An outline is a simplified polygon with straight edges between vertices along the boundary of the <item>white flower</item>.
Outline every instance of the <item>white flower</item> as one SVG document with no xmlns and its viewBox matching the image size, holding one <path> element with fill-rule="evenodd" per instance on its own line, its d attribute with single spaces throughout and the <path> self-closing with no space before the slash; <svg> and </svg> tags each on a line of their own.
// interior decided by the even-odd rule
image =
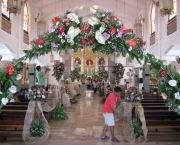
<svg viewBox="0 0 180 145">
<path fill-rule="evenodd" d="M 132 49 L 131 45 L 129 48 L 129 51 L 133 50 Z"/>
<path fill-rule="evenodd" d="M 88 20 L 88 22 L 91 26 L 95 26 L 94 25 L 99 23 L 99 20 L 98 19 L 94 17 L 90 17 Z"/>
<path fill-rule="evenodd" d="M 1 92 L 0 90 L 0 94 L 4 94 Z"/>
<path fill-rule="evenodd" d="M 137 97 L 137 100 L 140 100 L 140 97 Z"/>
<path fill-rule="evenodd" d="M 177 85 L 177 81 L 175 80 L 169 80 L 168 82 L 170 86 L 175 87 Z"/>
<path fill-rule="evenodd" d="M 56 26 L 60 25 L 59 24 L 59 20 L 57 23 L 56 21 Z"/>
<path fill-rule="evenodd" d="M 174 94 L 176 99 L 179 100 L 180 100 L 180 96 L 179 92 L 178 92 Z"/>
<path fill-rule="evenodd" d="M 42 45 L 38 45 L 39 49 L 40 48 L 44 47 Z"/>
<path fill-rule="evenodd" d="M 43 94 L 42 97 L 43 98 L 45 99 L 45 96 Z"/>
<path fill-rule="evenodd" d="M 62 35 L 58 35 L 59 40 L 61 37 L 62 39 Z"/>
<path fill-rule="evenodd" d="M 75 21 L 78 20 L 78 16 L 74 13 L 70 13 L 67 15 L 67 19 L 68 17 L 71 21 Z"/>
<path fill-rule="evenodd" d="M 1 102 L 2 102 L 3 105 L 6 105 L 8 102 L 8 98 L 2 98 Z"/>
<path fill-rule="evenodd" d="M 78 28 L 73 28 L 75 27 L 71 26 L 68 31 L 67 34 L 70 39 L 70 41 L 72 44 L 73 46 L 74 42 L 74 37 L 75 37 L 82 31 Z"/>
<path fill-rule="evenodd" d="M 81 22 L 77 19 L 75 22 L 78 24 Z"/>
<path fill-rule="evenodd" d="M 35 99 L 36 98 L 35 94 L 33 98 Z"/>
<path fill-rule="evenodd" d="M 162 63 L 167 66 L 167 65 L 171 64 L 171 61 L 166 61 Z"/>
<path fill-rule="evenodd" d="M 16 78 L 16 80 L 20 80 L 22 77 L 21 73 L 20 75 L 19 73 Z"/>
<path fill-rule="evenodd" d="M 180 110 L 180 106 L 178 106 L 179 111 Z"/>
<path fill-rule="evenodd" d="M 90 8 L 91 13 L 96 14 L 98 7 L 99 6 L 95 5 L 91 7 Z"/>
<path fill-rule="evenodd" d="M 12 86 L 8 89 L 12 94 L 13 92 L 13 94 L 17 92 L 17 90 L 16 86 L 12 85 L 14 86 Z"/>
<path fill-rule="evenodd" d="M 102 17 L 106 16 L 104 15 L 106 14 L 102 14 Z"/>
<path fill-rule="evenodd" d="M 40 90 L 37 90 L 37 94 L 40 94 Z"/>
</svg>

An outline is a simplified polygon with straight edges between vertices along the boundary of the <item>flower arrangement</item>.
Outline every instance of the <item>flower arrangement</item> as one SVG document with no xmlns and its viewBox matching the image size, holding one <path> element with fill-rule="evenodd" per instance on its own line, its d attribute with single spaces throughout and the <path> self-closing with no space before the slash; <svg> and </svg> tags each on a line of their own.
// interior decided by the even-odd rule
<svg viewBox="0 0 180 145">
<path fill-rule="evenodd" d="M 57 104 L 54 110 L 52 111 L 53 115 L 53 120 L 55 121 L 66 120 L 68 117 L 64 109 L 64 107 L 63 109 L 58 101 Z"/>
<path fill-rule="evenodd" d="M 13 59 L 15 60 L 12 60 L 12 62 L 8 62 L 4 67 L 0 68 L 0 76 L 1 80 L 0 81 L 0 108 L 1 110 L 2 106 L 7 104 L 9 100 L 9 99 L 13 98 L 13 94 L 17 92 L 17 87 L 16 89 L 15 81 L 17 81 L 21 79 L 22 77 L 22 75 L 20 74 L 23 67 L 23 63 L 21 61 L 17 60 Z"/>
<path fill-rule="evenodd" d="M 36 86 L 32 86 L 30 90 L 29 88 L 29 92 L 26 93 L 29 93 L 25 95 L 28 96 L 28 99 L 34 101 L 44 101 L 46 97 L 46 93 L 45 89 L 44 89 L 39 85 L 34 85 Z"/>
<path fill-rule="evenodd" d="M 44 127 L 42 123 L 38 120 L 34 120 L 30 125 L 29 131 L 31 136 L 34 137 L 38 137 L 44 134 L 45 130 L 44 132 Z"/>
<path fill-rule="evenodd" d="M 86 81 L 87 75 L 86 74 L 82 74 L 80 75 L 81 81 L 82 82 L 80 83 L 85 84 L 85 79 Z"/>
<path fill-rule="evenodd" d="M 112 72 L 115 76 L 115 80 L 118 85 L 120 81 L 123 77 L 124 73 L 124 68 L 122 64 L 120 63 L 116 63 L 114 67 L 113 65 L 113 71 Z"/>
<path fill-rule="evenodd" d="M 136 122 L 138 121 L 134 118 L 133 118 L 130 125 L 134 130 L 134 132 L 135 138 L 139 138 L 143 136 L 144 135 L 143 131 L 139 122 Z"/>
<path fill-rule="evenodd" d="M 80 72 L 76 69 L 72 71 L 71 72 L 70 77 L 73 83 L 76 78 L 79 82 L 79 80 L 81 76 L 79 73 Z"/>
<path fill-rule="evenodd" d="M 95 74 L 93 74 L 92 79 L 95 81 L 99 81 L 100 79 L 99 75 Z"/>
<path fill-rule="evenodd" d="M 143 98 L 142 92 L 137 88 L 139 87 L 130 86 L 125 92 L 125 100 L 128 102 L 141 102 L 141 101 Z"/>
<path fill-rule="evenodd" d="M 68 95 L 70 95 L 70 91 L 68 87 L 66 86 L 65 85 L 65 90 Z"/>
<path fill-rule="evenodd" d="M 63 75 L 65 68 L 65 64 L 61 62 L 56 62 L 53 66 L 53 74 L 51 75 L 55 76 L 56 80 L 59 81 L 60 81 L 62 75 Z"/>
<path fill-rule="evenodd" d="M 98 72 L 99 78 L 102 82 L 102 80 L 108 81 L 107 80 L 109 77 L 109 72 L 104 70 Z"/>
</svg>

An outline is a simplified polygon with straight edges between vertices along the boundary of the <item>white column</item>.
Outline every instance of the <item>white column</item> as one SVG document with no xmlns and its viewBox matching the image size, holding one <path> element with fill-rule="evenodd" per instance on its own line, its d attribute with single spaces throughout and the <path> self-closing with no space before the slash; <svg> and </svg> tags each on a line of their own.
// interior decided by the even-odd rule
<svg viewBox="0 0 180 145">
<path fill-rule="evenodd" d="M 84 72 L 84 58 L 82 56 L 81 67 L 81 72 L 85 73 Z"/>
</svg>

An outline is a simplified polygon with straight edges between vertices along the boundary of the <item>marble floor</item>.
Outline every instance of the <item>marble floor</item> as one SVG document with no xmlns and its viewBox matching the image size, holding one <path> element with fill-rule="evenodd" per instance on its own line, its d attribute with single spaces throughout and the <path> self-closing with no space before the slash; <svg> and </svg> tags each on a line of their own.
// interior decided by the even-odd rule
<svg viewBox="0 0 180 145">
<path fill-rule="evenodd" d="M 66 108 L 66 112 L 67 112 L 69 118 L 66 120 L 58 122 L 51 121 L 49 125 L 50 125 L 50 135 L 47 141 L 42 143 L 35 144 L 38 145 L 89 145 L 114 145 L 118 144 L 125 145 L 130 145 L 130 143 L 124 140 L 124 139 L 123 135 L 119 132 L 120 122 L 116 122 L 115 134 L 117 138 L 122 142 L 118 143 L 115 143 L 110 140 L 104 141 L 101 140 L 100 137 L 88 136 L 78 136 L 73 134 L 76 128 L 91 128 L 94 126 L 98 127 L 102 127 L 104 124 L 104 120 L 101 112 L 102 108 L 102 104 L 99 103 L 100 99 L 101 99 L 97 94 L 93 94 L 93 100 L 86 100 L 86 102 L 84 98 L 85 96 L 84 90 L 86 89 L 84 84 L 81 88 L 81 95 L 78 99 L 78 103 L 76 104 L 71 105 L 70 107 Z M 169 141 L 149 140 L 144 144 L 147 145 L 174 145 L 172 144 L 180 145 L 180 141 Z M 21 138 L 8 138 L 6 142 L 4 142 L 0 141 L 0 144 L 5 145 L 25 145 Z M 108 131 L 107 135 L 110 135 L 110 132 Z"/>
</svg>

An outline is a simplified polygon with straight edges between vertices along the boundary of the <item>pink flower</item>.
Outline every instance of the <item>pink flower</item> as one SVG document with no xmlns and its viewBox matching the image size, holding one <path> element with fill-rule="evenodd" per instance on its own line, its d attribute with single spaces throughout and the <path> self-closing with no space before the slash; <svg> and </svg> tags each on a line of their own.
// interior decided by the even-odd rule
<svg viewBox="0 0 180 145">
<path fill-rule="evenodd" d="M 164 100 L 168 99 L 167 98 L 167 95 L 164 93 L 161 94 L 161 95 Z"/>
</svg>

